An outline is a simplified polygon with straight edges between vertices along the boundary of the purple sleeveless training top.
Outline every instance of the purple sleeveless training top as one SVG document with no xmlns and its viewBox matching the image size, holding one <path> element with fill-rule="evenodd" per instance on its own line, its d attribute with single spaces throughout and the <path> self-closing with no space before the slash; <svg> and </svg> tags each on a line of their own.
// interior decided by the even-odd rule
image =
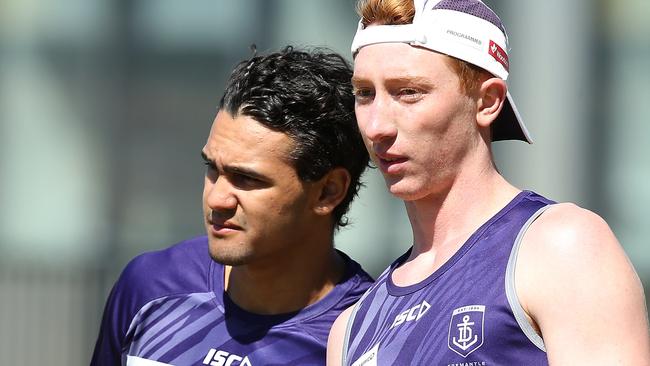
<svg viewBox="0 0 650 366">
<path fill-rule="evenodd" d="M 451 366 L 548 365 L 543 342 L 528 322 L 514 291 L 514 266 L 521 237 L 532 221 L 554 202 L 529 191 L 524 191 L 519 194 L 505 207 L 476 231 L 444 265 L 420 283 L 400 288 L 391 281 L 393 270 L 407 259 L 408 252 L 394 262 L 381 276 L 355 307 L 349 322 L 344 343 L 344 365 L 362 366 L 385 365 L 436 365 Z"/>
</svg>

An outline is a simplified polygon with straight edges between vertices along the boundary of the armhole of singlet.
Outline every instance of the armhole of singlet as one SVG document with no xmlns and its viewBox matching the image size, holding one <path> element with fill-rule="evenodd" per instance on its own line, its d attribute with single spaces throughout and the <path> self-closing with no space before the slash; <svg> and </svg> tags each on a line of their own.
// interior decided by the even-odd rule
<svg viewBox="0 0 650 366">
<path fill-rule="evenodd" d="M 516 238 L 507 264 L 505 282 L 506 296 L 512 310 L 515 318 L 521 329 L 530 341 L 541 350 L 546 352 L 544 342 L 542 338 L 535 330 L 528 320 L 524 310 L 520 303 L 516 293 L 515 282 L 515 270 L 518 254 L 524 234 L 530 226 L 544 211 L 548 209 L 552 205 L 548 205 L 541 208 L 532 215 L 526 222 L 521 229 Z"/>
<path fill-rule="evenodd" d="M 346 328 L 343 342 L 342 349 L 341 359 L 342 361 L 341 366 L 347 366 L 347 355 L 352 328 L 356 315 L 359 309 L 359 306 L 362 302 L 370 293 L 374 288 L 377 283 L 388 273 L 389 276 L 391 272 L 391 267 L 389 267 L 377 278 L 373 286 L 369 287 L 365 292 L 354 305 L 346 324 Z"/>
<path fill-rule="evenodd" d="M 344 340 L 342 348 L 342 361 L 341 366 L 347 366 L 347 353 L 349 345 L 349 341 L 352 327 L 358 308 L 359 301 L 353 305 L 353 309 L 349 317 L 346 325 L 346 329 L 344 337 Z"/>
</svg>

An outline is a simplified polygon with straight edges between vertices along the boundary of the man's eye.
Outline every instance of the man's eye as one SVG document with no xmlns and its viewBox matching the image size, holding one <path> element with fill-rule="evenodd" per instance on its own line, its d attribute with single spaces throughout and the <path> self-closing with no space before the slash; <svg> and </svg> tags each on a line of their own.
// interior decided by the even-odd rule
<svg viewBox="0 0 650 366">
<path fill-rule="evenodd" d="M 364 88 L 359 88 L 354 90 L 354 95 L 357 100 L 366 100 L 370 99 L 374 96 L 374 92 L 370 89 Z"/>
<path fill-rule="evenodd" d="M 241 174 L 233 174 L 230 178 L 232 184 L 237 187 L 244 189 L 250 189 L 262 187 L 264 183 L 258 179 L 247 175 Z"/>
<path fill-rule="evenodd" d="M 417 95 L 421 94 L 419 90 L 411 88 L 403 88 L 405 89 L 401 89 L 399 92 L 400 95 L 405 96 Z"/>
<path fill-rule="evenodd" d="M 397 96 L 403 100 L 408 101 L 414 101 L 418 100 L 422 98 L 423 94 L 420 90 L 413 88 L 403 88 L 398 91 Z"/>
<path fill-rule="evenodd" d="M 207 170 L 209 171 L 213 171 L 217 169 L 216 168 L 214 164 L 212 162 L 204 161 L 204 165 L 205 165 Z"/>
<path fill-rule="evenodd" d="M 216 167 L 213 163 L 208 161 L 204 161 L 204 166 L 205 164 L 206 168 L 205 174 L 206 178 L 213 182 L 214 182 L 218 179 L 219 175 L 218 171 Z"/>
</svg>

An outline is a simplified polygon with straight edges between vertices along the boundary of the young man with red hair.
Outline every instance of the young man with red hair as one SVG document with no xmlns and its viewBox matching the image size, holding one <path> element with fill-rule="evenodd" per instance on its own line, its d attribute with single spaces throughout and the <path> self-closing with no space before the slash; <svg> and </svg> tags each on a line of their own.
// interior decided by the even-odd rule
<svg viewBox="0 0 650 366">
<path fill-rule="evenodd" d="M 390 266 L 355 306 L 342 314 L 332 328 L 328 348 L 328 365 L 445 365 L 650 364 L 650 339 L 642 285 L 629 260 L 606 222 L 594 213 L 570 203 L 556 203 L 533 192 L 519 189 L 508 182 L 496 169 L 491 147 L 493 141 L 514 139 L 532 142 L 505 84 L 509 71 L 507 35 L 499 17 L 481 1 L 475 0 L 365 0 L 358 5 L 362 17 L 351 48 L 355 58 L 352 82 L 356 97 L 355 112 L 366 146 L 384 177 L 389 192 L 404 201 L 413 231 L 413 246 Z"/>
</svg>

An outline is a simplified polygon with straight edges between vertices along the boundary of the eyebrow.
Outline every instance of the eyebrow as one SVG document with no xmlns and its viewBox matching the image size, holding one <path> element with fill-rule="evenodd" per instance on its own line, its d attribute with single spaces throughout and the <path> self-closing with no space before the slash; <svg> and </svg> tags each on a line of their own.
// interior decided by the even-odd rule
<svg viewBox="0 0 650 366">
<path fill-rule="evenodd" d="M 270 181 L 270 178 L 252 169 L 246 167 L 233 165 L 227 165 L 223 167 L 223 171 L 232 174 L 239 174 L 247 176 L 256 179 L 264 181 Z M 211 164 L 213 167 L 217 167 L 215 161 L 209 158 L 206 153 L 202 151 L 201 154 L 202 159 L 207 163 Z"/>
<path fill-rule="evenodd" d="M 432 86 L 433 84 L 430 80 L 424 77 L 416 76 L 407 76 L 403 77 L 398 77 L 388 78 L 383 81 L 387 84 L 396 83 L 403 83 L 412 84 L 425 85 Z M 366 79 L 353 76 L 351 80 L 352 85 L 366 84 L 370 82 Z"/>
<path fill-rule="evenodd" d="M 351 79 L 351 84 L 354 86 L 359 84 L 363 84 L 365 81 L 365 79 L 363 79 L 356 77 L 353 76 Z"/>
</svg>

